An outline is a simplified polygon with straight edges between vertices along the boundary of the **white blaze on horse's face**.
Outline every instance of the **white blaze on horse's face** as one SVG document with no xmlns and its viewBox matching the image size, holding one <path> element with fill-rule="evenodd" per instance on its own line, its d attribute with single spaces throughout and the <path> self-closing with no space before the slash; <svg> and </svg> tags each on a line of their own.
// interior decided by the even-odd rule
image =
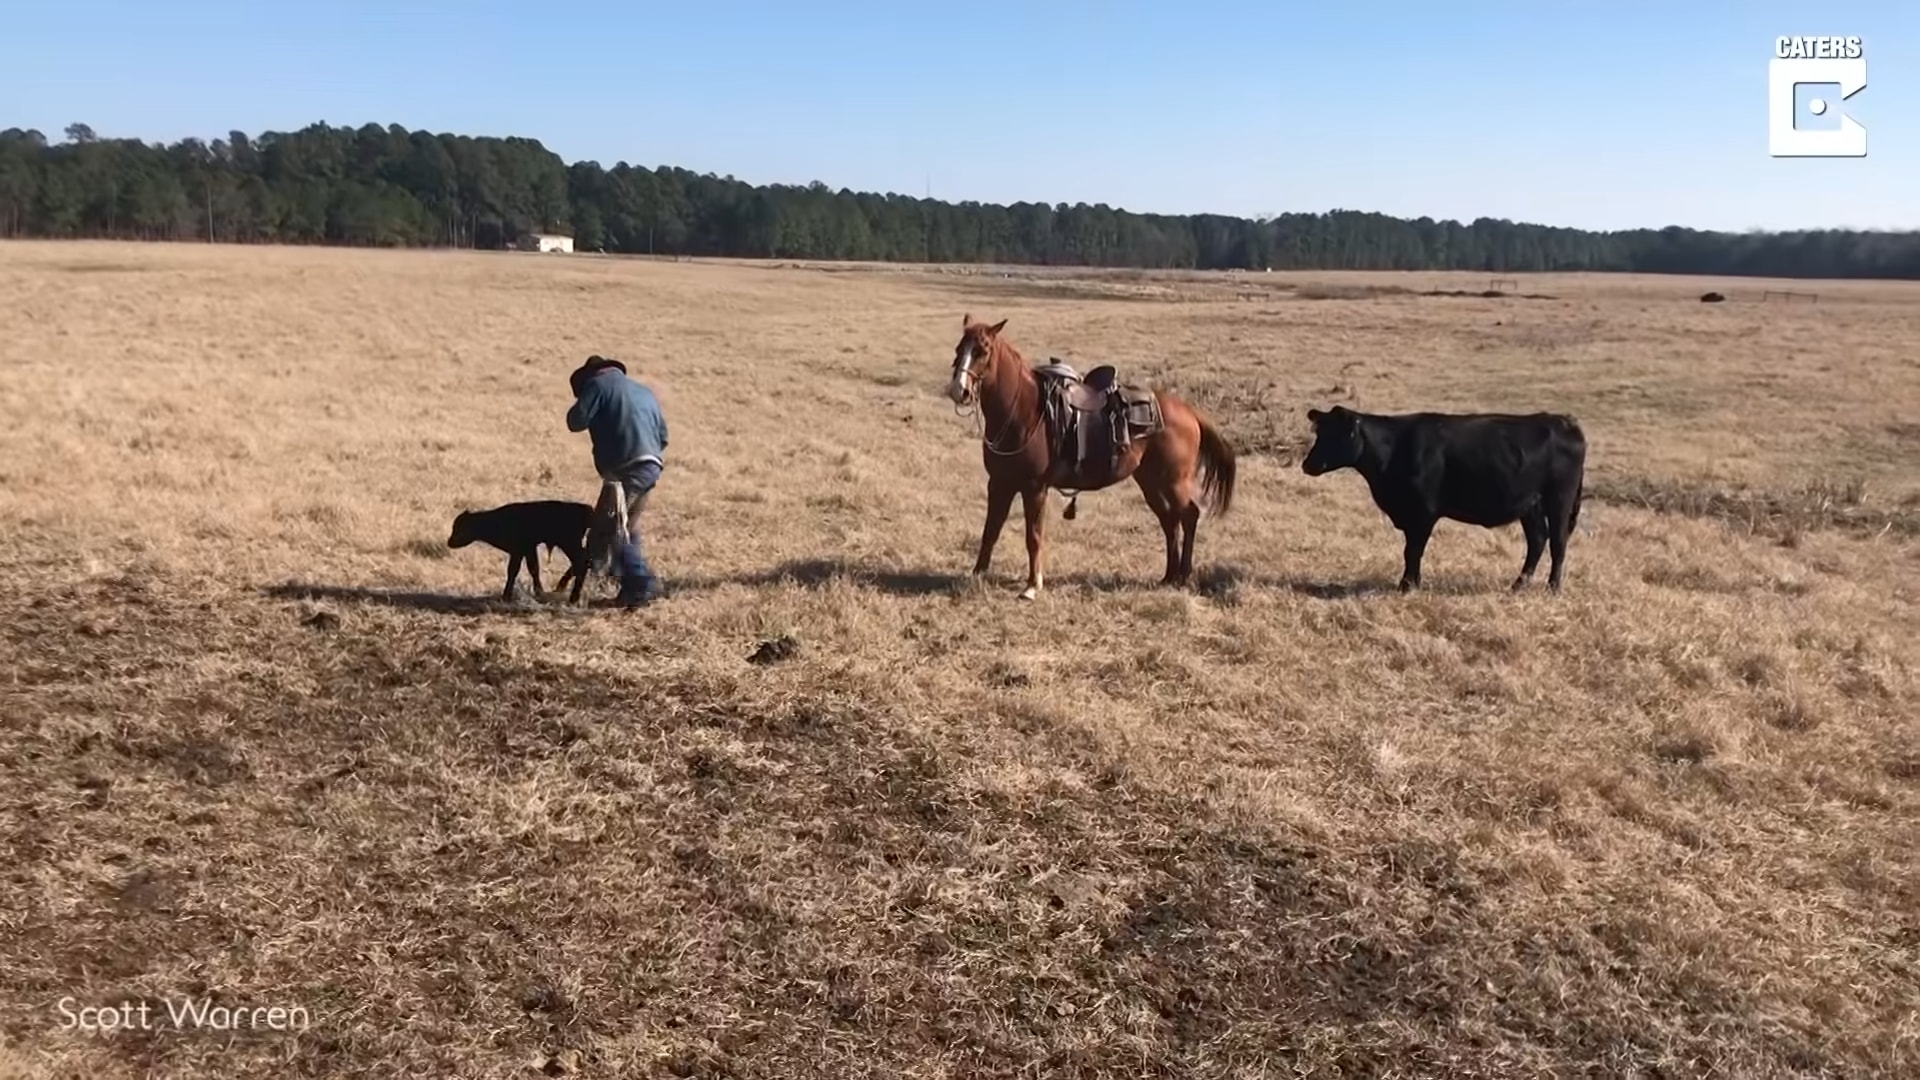
<svg viewBox="0 0 1920 1080">
<path fill-rule="evenodd" d="M 977 345 L 970 339 L 962 345 L 959 355 L 955 360 L 954 372 L 948 388 L 948 396 L 957 405 L 965 404 L 971 392 L 972 368 L 978 358 Z"/>
</svg>

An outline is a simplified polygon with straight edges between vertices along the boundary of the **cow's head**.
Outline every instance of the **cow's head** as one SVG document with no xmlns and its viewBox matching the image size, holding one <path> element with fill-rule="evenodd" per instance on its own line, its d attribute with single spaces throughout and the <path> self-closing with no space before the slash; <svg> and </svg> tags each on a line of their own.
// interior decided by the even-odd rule
<svg viewBox="0 0 1920 1080">
<path fill-rule="evenodd" d="M 1307 415 L 1315 431 L 1314 443 L 1302 463 L 1302 470 L 1306 475 L 1315 476 L 1357 464 L 1364 449 L 1358 414 L 1343 406 L 1335 406 L 1329 410 L 1309 409 Z"/>
</svg>

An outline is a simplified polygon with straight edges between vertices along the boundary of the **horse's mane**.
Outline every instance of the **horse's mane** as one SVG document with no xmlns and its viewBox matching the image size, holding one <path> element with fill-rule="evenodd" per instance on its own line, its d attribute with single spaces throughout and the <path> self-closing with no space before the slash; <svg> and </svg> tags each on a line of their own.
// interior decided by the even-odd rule
<svg viewBox="0 0 1920 1080">
<path fill-rule="evenodd" d="M 1013 342 L 1003 334 L 986 335 L 989 348 L 1011 364 L 1014 369 L 1025 373 L 1030 380 L 1033 376 L 1031 364 Z"/>
<path fill-rule="evenodd" d="M 1012 373 L 1011 378 L 1038 386 L 1039 380 L 1035 373 L 1034 366 L 1003 332 L 997 333 L 990 332 L 995 324 L 969 320 L 964 323 L 964 334 L 977 334 L 986 344 L 989 356 L 996 360 L 1006 360 Z M 1005 319 L 998 325 L 1004 328 Z"/>
</svg>

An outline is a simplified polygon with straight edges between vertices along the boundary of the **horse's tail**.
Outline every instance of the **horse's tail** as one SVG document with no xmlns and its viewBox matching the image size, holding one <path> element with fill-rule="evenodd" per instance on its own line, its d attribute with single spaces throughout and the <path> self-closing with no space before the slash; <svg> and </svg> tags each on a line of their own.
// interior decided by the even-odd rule
<svg viewBox="0 0 1920 1080">
<path fill-rule="evenodd" d="M 1224 516 L 1231 506 L 1237 475 L 1236 454 L 1232 447 L 1197 409 L 1192 409 L 1200 431 L 1199 458 L 1204 474 L 1202 481 L 1202 496 L 1214 518 Z"/>
</svg>

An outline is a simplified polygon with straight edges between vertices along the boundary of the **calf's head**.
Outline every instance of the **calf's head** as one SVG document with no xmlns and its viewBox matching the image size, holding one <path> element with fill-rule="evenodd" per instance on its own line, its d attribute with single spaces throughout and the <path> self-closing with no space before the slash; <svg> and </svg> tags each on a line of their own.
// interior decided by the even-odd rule
<svg viewBox="0 0 1920 1080">
<path fill-rule="evenodd" d="M 474 526 L 474 517 L 471 511 L 462 511 L 454 520 L 448 542 L 448 547 L 457 549 L 467 546 L 475 541 Z"/>
<path fill-rule="evenodd" d="M 1342 406 L 1335 406 L 1329 410 L 1310 409 L 1307 415 L 1315 430 L 1315 441 L 1302 463 L 1302 470 L 1306 475 L 1315 476 L 1357 464 L 1363 451 L 1363 439 L 1358 414 Z"/>
</svg>

